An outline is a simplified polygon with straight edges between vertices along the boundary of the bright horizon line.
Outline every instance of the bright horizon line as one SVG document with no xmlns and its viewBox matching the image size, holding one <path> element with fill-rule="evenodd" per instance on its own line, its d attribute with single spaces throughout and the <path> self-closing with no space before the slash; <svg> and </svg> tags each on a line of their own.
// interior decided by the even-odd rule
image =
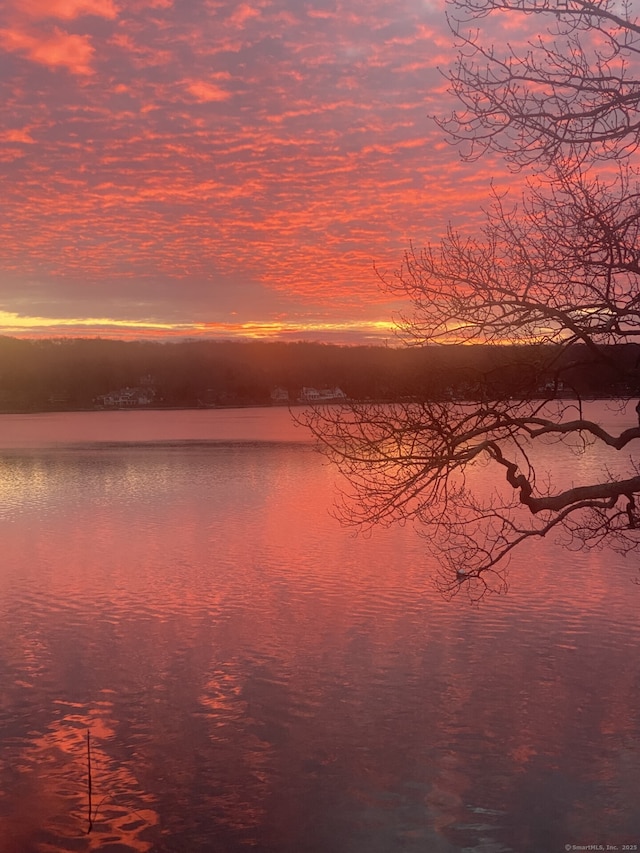
<svg viewBox="0 0 640 853">
<path fill-rule="evenodd" d="M 186 338 L 248 341 L 290 341 L 294 339 L 313 340 L 348 345 L 376 342 L 382 344 L 397 334 L 397 327 L 392 320 L 347 320 L 326 322 L 275 320 L 268 321 L 171 323 L 154 320 L 125 320 L 106 317 L 71 318 L 55 318 L 23 315 L 13 312 L 0 311 L 0 335 L 26 339 L 39 339 L 55 337 L 104 338 L 125 340 L 154 339 L 160 342 Z"/>
<path fill-rule="evenodd" d="M 283 319 L 262 321 L 173 323 L 156 320 L 132 320 L 103 317 L 71 318 L 56 318 L 24 315 L 0 310 L 0 336 L 26 340 L 95 339 L 128 341 L 183 342 L 189 340 L 240 342 L 324 343 L 339 346 L 379 346 L 399 348 L 408 343 L 402 339 L 401 329 L 393 319 L 379 320 L 297 321 Z M 452 329 L 452 338 L 430 342 L 434 345 L 492 345 L 485 341 L 456 338 Z M 516 341 L 491 342 L 498 345 L 514 345 Z M 535 343 L 530 340 L 521 340 L 521 345 Z"/>
</svg>

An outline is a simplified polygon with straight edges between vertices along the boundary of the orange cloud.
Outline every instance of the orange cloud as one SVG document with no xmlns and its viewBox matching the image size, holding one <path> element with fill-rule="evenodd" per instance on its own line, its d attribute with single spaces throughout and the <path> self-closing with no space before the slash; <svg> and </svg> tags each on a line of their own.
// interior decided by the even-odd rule
<svg viewBox="0 0 640 853">
<path fill-rule="evenodd" d="M 241 3 L 234 11 L 229 20 L 230 23 L 238 27 L 243 27 L 247 20 L 257 17 L 260 17 L 260 11 L 246 3 Z"/>
<path fill-rule="evenodd" d="M 55 27 L 50 35 L 33 34 L 17 29 L 8 29 L 0 30 L 0 44 L 9 51 L 24 55 L 29 59 L 50 68 L 65 68 L 74 75 L 89 75 L 93 74 L 91 63 L 94 53 L 89 37 L 85 36 L 67 33 Z"/>
<path fill-rule="evenodd" d="M 443 233 L 448 221 L 478 217 L 489 180 L 501 177 L 490 161 L 463 166 L 427 116 L 440 110 L 447 95 L 435 66 L 446 45 L 444 18 L 427 19 L 416 0 L 400 0 L 392 19 L 387 0 L 354 0 L 348 15 L 303 9 L 297 0 L 280 0 L 276 7 L 267 0 L 214 0 L 23 0 L 12 0 L 11 15 L 0 34 L 8 71 L 1 83 L 5 107 L 0 118 L 0 160 L 4 160 L 3 201 L 7 215 L 0 220 L 0 309 L 28 317 L 34 327 L 47 316 L 110 318 L 132 321 L 132 335 L 141 333 L 137 323 L 153 316 L 162 324 L 148 334 L 173 334 L 173 322 L 229 320 L 229 307 L 239 310 L 239 322 L 265 322 L 258 330 L 239 326 L 238 335 L 270 334 L 271 305 L 287 308 L 293 318 L 330 304 L 333 318 L 385 316 L 389 297 L 379 292 L 373 264 L 395 270 L 410 239 L 418 245 Z M 283 328 L 282 335 L 312 334 L 305 324 Z M 78 77 L 63 84 L 49 69 L 67 70 Z M 336 325 L 322 334 L 351 336 L 351 329 Z"/>
<path fill-rule="evenodd" d="M 199 102 L 206 102 L 225 101 L 231 97 L 231 93 L 214 84 L 209 83 L 205 81 L 195 81 L 188 83 L 187 88 L 188 92 Z"/>
<path fill-rule="evenodd" d="M 34 144 L 34 140 L 27 128 L 20 129 L 16 129 L 18 128 L 0 132 L 0 140 L 5 143 L 10 142 L 14 142 L 26 144 Z"/>
<path fill-rule="evenodd" d="M 84 15 L 92 15 L 112 20 L 117 17 L 118 10 L 113 0 L 18 0 L 20 5 L 16 4 L 16 9 L 24 16 L 37 19 L 55 18 L 65 20 L 72 20 Z"/>
</svg>

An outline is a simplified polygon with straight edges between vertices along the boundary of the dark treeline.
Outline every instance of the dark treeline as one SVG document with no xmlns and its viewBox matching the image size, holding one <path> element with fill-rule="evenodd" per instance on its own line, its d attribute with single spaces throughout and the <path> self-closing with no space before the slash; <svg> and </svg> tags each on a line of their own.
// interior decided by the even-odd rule
<svg viewBox="0 0 640 853">
<path fill-rule="evenodd" d="M 598 360 L 579 347 L 557 357 L 549 347 L 475 346 L 452 346 L 412 348 L 392 348 L 380 346 L 340 346 L 306 342 L 290 343 L 189 341 L 177 343 L 129 342 L 96 339 L 28 340 L 0 337 L 0 411 L 23 411 L 94 408 L 103 396 L 124 388 L 152 388 L 154 406 L 180 407 L 269 404 L 274 387 L 286 389 L 293 402 L 303 386 L 319 388 L 340 387 L 350 398 L 379 400 L 466 397 L 470 399 L 558 393 L 588 396 L 634 396 L 640 389 L 640 347 L 632 344 L 607 349 L 607 360 Z"/>
</svg>

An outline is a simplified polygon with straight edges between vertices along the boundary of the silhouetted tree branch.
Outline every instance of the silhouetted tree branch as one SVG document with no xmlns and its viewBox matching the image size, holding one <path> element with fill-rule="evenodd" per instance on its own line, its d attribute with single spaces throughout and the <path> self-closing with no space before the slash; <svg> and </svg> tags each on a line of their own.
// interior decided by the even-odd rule
<svg viewBox="0 0 640 853">
<path fill-rule="evenodd" d="M 466 156 L 474 157 L 489 149 L 503 153 L 517 167 L 535 163 L 537 173 L 518 200 L 494 189 L 483 225 L 473 237 L 450 228 L 443 239 L 420 250 L 410 248 L 396 273 L 379 272 L 384 287 L 410 301 L 411 311 L 398 319 L 399 333 L 407 345 L 489 344 L 514 354 L 527 345 L 526 371 L 516 358 L 510 366 L 522 372 L 517 393 L 504 393 L 504 385 L 479 370 L 475 380 L 458 383 L 439 399 L 310 409 L 299 416 L 347 479 L 338 509 L 341 520 L 360 525 L 412 520 L 418 523 L 442 565 L 441 588 L 451 594 L 464 582 L 475 596 L 504 579 L 504 567 L 516 548 L 529 539 L 549 536 L 573 548 L 605 545 L 625 553 L 638 547 L 640 471 L 632 453 L 640 439 L 640 425 L 614 432 L 588 414 L 570 379 L 577 363 L 605 373 L 621 408 L 640 393 L 639 366 L 619 358 L 619 349 L 640 337 L 640 186 L 631 156 L 638 143 L 640 128 L 640 83 L 633 64 L 639 62 L 640 30 L 627 5 L 576 0 L 458 0 L 450 21 L 463 46 L 449 80 L 464 108 L 442 124 L 458 143 L 470 141 Z M 526 39 L 508 44 L 502 54 L 480 42 L 480 30 L 468 27 L 499 15 L 523 18 Z M 574 457 L 595 451 L 601 461 L 597 467 L 578 469 Z M 615 159 L 601 171 L 591 168 L 608 156 Z M 544 21 L 547 28 L 534 33 L 531 24 Z"/>
<path fill-rule="evenodd" d="M 636 65 L 640 48 L 640 26 L 630 3 L 613 0 L 455 0 L 449 4 L 449 23 L 459 46 L 458 60 L 448 74 L 451 90 L 462 107 L 439 123 L 455 142 L 462 143 L 465 156 L 473 161 L 489 149 L 502 153 L 515 167 L 541 160 L 545 164 L 554 160 L 560 152 L 565 156 L 617 157 L 621 150 L 634 151 L 640 138 L 640 79 Z M 520 30 L 504 29 L 505 22 L 512 24 L 518 15 L 522 20 Z"/>
</svg>

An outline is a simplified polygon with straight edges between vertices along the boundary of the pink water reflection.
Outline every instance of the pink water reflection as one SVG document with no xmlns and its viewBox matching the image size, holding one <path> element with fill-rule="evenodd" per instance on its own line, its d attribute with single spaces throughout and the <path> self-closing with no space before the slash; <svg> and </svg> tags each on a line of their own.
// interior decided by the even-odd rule
<svg viewBox="0 0 640 853">
<path fill-rule="evenodd" d="M 5 793 L 4 827 L 36 849 L 91 849 L 92 837 L 85 837 L 84 732 L 94 730 L 97 788 L 118 793 L 97 823 L 95 837 L 134 850 L 240 851 L 252 848 L 275 852 L 481 850 L 481 842 L 514 851 L 549 850 L 590 837 L 623 843 L 638 825 L 635 796 L 640 784 L 639 670 L 636 566 L 600 551 L 570 557 L 547 543 L 524 551 L 511 570 L 510 592 L 474 608 L 462 597 L 446 603 L 435 593 L 429 543 L 409 529 L 376 530 L 370 538 L 354 538 L 329 516 L 335 474 L 308 446 L 247 444 L 124 447 L 34 448 L 10 455 L 2 464 L 3 488 L 0 649 L 0 730 L 7 758 L 0 770 L 0 787 Z"/>
<path fill-rule="evenodd" d="M 38 447 L 55 445 L 106 442 L 136 443 L 141 442 L 220 441 L 282 441 L 309 442 L 309 437 L 301 428 L 297 429 L 287 408 L 240 408 L 213 410 L 151 410 L 44 413 L 17 415 L 0 415 L 0 447 Z"/>
</svg>

